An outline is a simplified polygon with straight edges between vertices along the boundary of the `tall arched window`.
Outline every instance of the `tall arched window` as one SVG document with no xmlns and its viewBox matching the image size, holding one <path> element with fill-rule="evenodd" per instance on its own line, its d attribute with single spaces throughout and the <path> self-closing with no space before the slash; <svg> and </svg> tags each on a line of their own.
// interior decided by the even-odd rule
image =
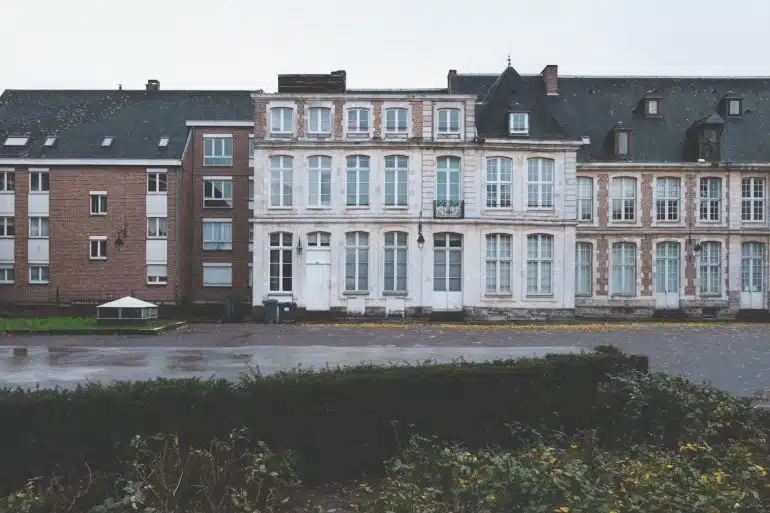
<svg viewBox="0 0 770 513">
<path fill-rule="evenodd" d="M 345 246 L 346 251 L 345 264 L 345 290 L 349 292 L 365 292 L 369 290 L 368 273 L 369 275 L 369 233 L 358 231 L 346 233 Z"/>
<path fill-rule="evenodd" d="M 527 236 L 527 295 L 552 295 L 553 291 L 553 236 L 545 234 L 535 234 Z"/>
<path fill-rule="evenodd" d="M 528 208 L 535 209 L 550 209 L 554 207 L 553 196 L 554 174 L 554 162 L 552 159 L 540 158 L 530 158 L 528 161 L 528 177 L 527 181 L 528 193 Z"/>
<path fill-rule="evenodd" d="M 511 294 L 512 263 L 512 235 L 496 233 L 486 235 L 486 294 Z"/>
<path fill-rule="evenodd" d="M 406 293 L 407 289 L 407 258 L 408 234 L 404 232 L 391 231 L 385 233 L 384 266 L 384 291 L 394 293 Z"/>
</svg>

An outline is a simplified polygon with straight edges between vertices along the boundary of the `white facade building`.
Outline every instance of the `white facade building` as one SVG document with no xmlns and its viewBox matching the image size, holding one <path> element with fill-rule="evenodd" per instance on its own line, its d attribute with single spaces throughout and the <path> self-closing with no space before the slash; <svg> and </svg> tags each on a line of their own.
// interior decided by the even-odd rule
<svg viewBox="0 0 770 513">
<path fill-rule="evenodd" d="M 266 299 L 293 302 L 308 312 L 334 312 L 345 315 L 415 315 L 436 312 L 461 312 L 472 318 L 505 318 L 573 315 L 575 294 L 576 156 L 580 141 L 538 140 L 529 132 L 531 112 L 505 112 L 512 137 L 482 138 L 477 136 L 476 95 L 450 95 L 443 91 L 405 91 L 401 92 L 343 91 L 306 94 L 298 84 L 273 94 L 256 94 L 253 303 L 257 307 Z"/>
</svg>

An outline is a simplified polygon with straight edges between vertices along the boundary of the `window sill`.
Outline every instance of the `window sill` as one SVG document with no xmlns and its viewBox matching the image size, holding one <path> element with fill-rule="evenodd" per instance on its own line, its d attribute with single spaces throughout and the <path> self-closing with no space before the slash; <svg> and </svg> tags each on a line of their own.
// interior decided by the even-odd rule
<svg viewBox="0 0 770 513">
<path fill-rule="evenodd" d="M 328 206 L 307 206 L 306 209 L 309 210 L 331 210 L 332 208 L 330 205 Z"/>
<path fill-rule="evenodd" d="M 107 215 L 107 213 L 99 213 L 91 212 L 90 215 L 93 216 L 98 216 L 103 217 Z"/>
<path fill-rule="evenodd" d="M 169 238 L 166 236 L 147 236 L 147 239 L 150 240 L 166 240 Z"/>
<path fill-rule="evenodd" d="M 459 131 L 455 132 L 437 132 L 437 137 L 441 139 L 455 139 L 460 138 L 461 133 L 462 132 Z"/>
<path fill-rule="evenodd" d="M 372 208 L 368 205 L 346 205 L 345 208 L 347 210 L 360 211 L 365 210 L 369 210 Z"/>
<path fill-rule="evenodd" d="M 49 281 L 29 281 L 29 284 L 32 285 L 48 285 L 49 283 Z"/>
<path fill-rule="evenodd" d="M 347 132 L 346 137 L 346 138 L 353 139 L 367 139 L 372 137 L 371 133 L 369 132 Z"/>
<path fill-rule="evenodd" d="M 166 196 L 168 195 L 168 191 L 147 191 L 146 194 L 150 196 L 162 196 L 160 195 Z"/>
<path fill-rule="evenodd" d="M 384 205 L 383 209 L 390 210 L 394 210 L 405 211 L 409 209 L 409 205 Z"/>
<path fill-rule="evenodd" d="M 203 283 L 203 287 L 206 288 L 231 288 L 233 284 L 211 284 Z"/>
<path fill-rule="evenodd" d="M 213 248 L 202 248 L 202 251 L 207 252 L 228 252 L 228 253 L 233 251 L 232 248 L 227 249 Z"/>
<path fill-rule="evenodd" d="M 268 210 L 272 210 L 281 211 L 281 210 L 286 211 L 293 210 L 297 207 L 291 206 L 270 206 L 266 209 Z"/>
<path fill-rule="evenodd" d="M 307 132 L 307 137 L 315 139 L 316 138 L 331 138 L 332 136 L 331 132 Z"/>
<path fill-rule="evenodd" d="M 0 285 L 11 285 L 15 284 L 15 281 L 0 281 Z"/>
<path fill-rule="evenodd" d="M 509 135 L 512 136 L 528 136 L 530 135 L 528 131 L 509 131 Z"/>
<path fill-rule="evenodd" d="M 408 132 L 404 131 L 406 132 L 386 132 L 384 133 L 384 137 L 390 139 L 405 139 L 409 137 L 409 136 Z"/>
<path fill-rule="evenodd" d="M 765 220 L 741 220 L 741 223 L 746 224 L 756 225 L 760 225 L 765 223 Z"/>
<path fill-rule="evenodd" d="M 0 239 L 14 239 L 15 237 L 15 235 L 2 235 L 1 237 L 0 235 Z"/>
<path fill-rule="evenodd" d="M 233 207 L 232 205 L 218 206 L 208 206 L 204 204 L 203 207 L 205 209 L 232 209 Z"/>
<path fill-rule="evenodd" d="M 15 194 L 15 190 L 8 191 L 4 190 L 0 190 L 0 195 L 10 195 Z"/>
<path fill-rule="evenodd" d="M 593 294 L 591 293 L 584 293 L 586 294 L 580 293 L 582 294 L 575 294 L 575 297 L 578 298 L 589 298 L 593 297 Z"/>
<path fill-rule="evenodd" d="M 48 240 L 49 238 L 49 236 L 29 236 L 28 238 L 31 240 Z"/>
<path fill-rule="evenodd" d="M 711 299 L 725 299 L 722 295 L 721 293 L 702 293 L 698 294 L 698 297 L 702 298 Z"/>
<path fill-rule="evenodd" d="M 551 300 L 554 298 L 553 294 L 531 294 L 527 293 L 525 297 L 528 299 L 537 300 Z"/>
<path fill-rule="evenodd" d="M 555 212 L 555 207 L 551 206 L 547 207 L 532 207 L 528 206 L 527 209 L 528 212 L 548 212 L 552 213 Z"/>
<path fill-rule="evenodd" d="M 293 297 L 293 292 L 291 291 L 269 291 L 267 295 L 267 299 L 270 296 Z"/>
<path fill-rule="evenodd" d="M 33 191 L 32 190 L 28 191 L 29 196 L 30 195 L 38 195 L 49 194 L 50 192 L 50 190 L 46 191 Z"/>
<path fill-rule="evenodd" d="M 512 293 L 488 293 L 489 292 L 485 293 L 485 298 L 498 299 L 502 299 L 511 298 L 513 297 Z"/>
<path fill-rule="evenodd" d="M 610 294 L 610 299 L 628 299 L 637 298 L 636 294 L 621 294 L 615 293 L 617 294 Z"/>
<path fill-rule="evenodd" d="M 145 283 L 149 286 L 164 286 L 168 285 L 168 282 L 151 282 L 149 281 Z"/>
<path fill-rule="evenodd" d="M 344 291 L 343 294 L 345 296 L 366 296 L 370 295 L 370 291 Z"/>
<path fill-rule="evenodd" d="M 706 225 L 718 225 L 722 224 L 722 223 L 721 219 L 713 220 L 706 220 L 700 219 L 696 222 L 699 224 Z"/>
<path fill-rule="evenodd" d="M 405 291 L 383 291 L 382 295 L 385 297 L 407 298 L 409 292 Z"/>
<path fill-rule="evenodd" d="M 632 225 L 634 225 L 638 222 L 635 220 L 610 220 L 612 221 L 608 221 L 608 226 L 617 225 L 627 226 Z"/>
<path fill-rule="evenodd" d="M 204 162 L 203 167 L 208 168 L 218 168 L 216 167 L 223 168 L 232 168 L 233 166 L 233 161 L 228 164 L 208 164 Z"/>
<path fill-rule="evenodd" d="M 89 261 L 106 261 L 107 259 L 107 257 L 89 257 Z"/>
<path fill-rule="evenodd" d="M 272 138 L 276 138 L 283 139 L 290 138 L 294 136 L 294 132 L 270 132 L 268 136 L 268 137 Z"/>
</svg>

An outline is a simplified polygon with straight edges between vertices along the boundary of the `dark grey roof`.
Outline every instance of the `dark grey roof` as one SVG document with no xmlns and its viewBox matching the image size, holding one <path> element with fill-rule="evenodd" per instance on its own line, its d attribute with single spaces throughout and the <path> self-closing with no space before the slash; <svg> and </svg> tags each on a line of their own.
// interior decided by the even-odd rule
<svg viewBox="0 0 770 513">
<path fill-rule="evenodd" d="M 181 159 L 187 135 L 186 121 L 253 121 L 254 113 L 250 91 L 159 91 L 147 92 L 143 90 L 6 90 L 0 97 L 0 158 L 92 159 L 96 158 L 143 159 Z M 7 136 L 29 136 L 30 140 L 25 147 L 8 147 L 3 145 Z M 42 146 L 48 135 L 57 135 L 56 144 L 50 148 Z M 163 135 L 171 137 L 167 148 L 158 148 L 158 142 Z M 100 146 L 105 136 L 114 136 L 113 144 L 107 148 Z"/>
<path fill-rule="evenodd" d="M 721 162 L 770 162 L 770 78 L 687 78 L 665 77 L 558 77 L 559 96 L 544 97 L 550 113 L 566 131 L 569 139 L 578 139 L 583 136 L 589 136 L 592 144 L 579 151 L 579 161 L 615 161 L 614 150 L 613 129 L 619 122 L 632 131 L 631 161 L 644 162 L 690 162 L 695 160 L 693 130 L 699 124 L 724 122 L 721 143 Z M 458 92 L 477 94 L 481 100 L 500 77 L 496 75 L 457 75 Z M 660 118 L 645 118 L 643 101 L 646 96 L 660 98 Z M 743 116 L 727 118 L 724 101 L 725 97 L 742 99 Z M 531 82 L 545 92 L 541 76 L 521 76 L 523 83 Z M 501 106 L 496 116 L 502 116 L 506 109 Z M 536 123 L 537 119 L 533 113 L 530 123 Z"/>
</svg>

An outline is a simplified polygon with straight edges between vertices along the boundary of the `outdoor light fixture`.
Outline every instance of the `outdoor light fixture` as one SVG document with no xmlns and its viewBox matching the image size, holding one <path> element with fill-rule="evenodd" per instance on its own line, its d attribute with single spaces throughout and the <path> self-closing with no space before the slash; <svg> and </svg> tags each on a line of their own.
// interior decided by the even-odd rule
<svg viewBox="0 0 770 513">
<path fill-rule="evenodd" d="M 422 212 L 421 210 L 419 214 L 418 225 L 418 235 L 417 240 L 418 248 L 421 249 L 424 247 L 425 239 L 422 233 Z"/>
<path fill-rule="evenodd" d="M 301 238 L 298 237 L 297 252 L 298 254 L 302 254 L 302 250 L 303 250 L 301 242 Z"/>
</svg>

